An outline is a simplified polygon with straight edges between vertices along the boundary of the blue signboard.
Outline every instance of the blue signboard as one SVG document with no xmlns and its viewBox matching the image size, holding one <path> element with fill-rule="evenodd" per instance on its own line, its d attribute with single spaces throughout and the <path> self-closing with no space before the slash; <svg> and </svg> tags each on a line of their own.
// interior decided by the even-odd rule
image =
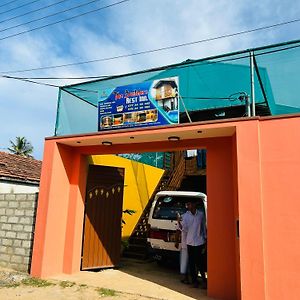
<svg viewBox="0 0 300 300">
<path fill-rule="evenodd" d="M 100 97 L 98 105 L 98 131 L 106 130 L 126 128 L 163 125 L 179 123 L 179 105 L 178 96 L 179 94 L 178 77 L 173 77 L 150 81 L 146 81 L 141 83 L 118 87 L 113 89 L 109 89 L 100 91 Z"/>
</svg>

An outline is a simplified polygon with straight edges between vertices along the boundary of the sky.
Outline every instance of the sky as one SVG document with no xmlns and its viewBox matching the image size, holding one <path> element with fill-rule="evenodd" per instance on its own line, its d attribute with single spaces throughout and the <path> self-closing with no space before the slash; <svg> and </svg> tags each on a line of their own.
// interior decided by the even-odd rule
<svg viewBox="0 0 300 300">
<path fill-rule="evenodd" d="M 62 0 L 41 0 L 33 2 L 32 0 L 19 0 L 6 5 L 11 0 L 3 0 L 0 4 L 0 73 L 26 77 L 53 76 L 93 76 L 125 73 L 218 54 L 281 42 L 300 38 L 300 22 L 278 28 L 200 44 L 144 55 L 73 67 L 21 73 L 9 73 L 12 71 L 102 58 L 163 47 L 203 39 L 300 18 L 300 2 L 289 0 L 232 1 L 188 0 L 131 0 L 103 10 L 51 26 L 14 37 L 1 39 L 10 35 L 37 27 L 113 3 L 120 0 L 99 0 L 80 8 L 39 21 L 7 30 L 6 29 L 41 17 L 91 1 L 83 0 L 68 0 L 44 10 L 8 21 L 5 20 L 45 6 L 60 2 Z M 54 134 L 57 104 L 58 88 L 35 85 L 11 79 L 0 78 L 0 151 L 5 150 L 16 136 L 25 136 L 34 146 L 34 157 L 42 160 L 43 152 L 44 138 Z M 50 83 L 61 85 L 78 82 L 73 80 L 57 80 Z"/>
</svg>

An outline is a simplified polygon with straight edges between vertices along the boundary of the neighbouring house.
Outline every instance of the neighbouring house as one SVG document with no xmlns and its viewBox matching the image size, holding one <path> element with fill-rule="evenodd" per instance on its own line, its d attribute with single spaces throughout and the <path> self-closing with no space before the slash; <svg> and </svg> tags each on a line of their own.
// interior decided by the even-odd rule
<svg viewBox="0 0 300 300">
<path fill-rule="evenodd" d="M 19 194 L 20 193 L 35 193 L 39 191 L 39 183 L 40 179 L 41 169 L 42 162 L 35 159 L 13 154 L 11 154 L 4 152 L 0 152 L 0 194 L 9 193 Z"/>
</svg>

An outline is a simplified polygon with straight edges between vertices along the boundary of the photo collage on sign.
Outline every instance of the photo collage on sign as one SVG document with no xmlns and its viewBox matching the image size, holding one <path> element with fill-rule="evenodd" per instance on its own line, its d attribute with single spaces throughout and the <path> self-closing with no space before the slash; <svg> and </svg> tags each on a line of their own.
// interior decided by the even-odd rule
<svg viewBox="0 0 300 300">
<path fill-rule="evenodd" d="M 135 112 L 121 113 L 107 116 L 103 116 L 101 119 L 101 127 L 110 127 L 115 126 L 128 125 L 138 123 L 143 123 L 156 122 L 158 118 L 158 113 L 157 109 L 152 109 L 148 110 Z"/>
</svg>

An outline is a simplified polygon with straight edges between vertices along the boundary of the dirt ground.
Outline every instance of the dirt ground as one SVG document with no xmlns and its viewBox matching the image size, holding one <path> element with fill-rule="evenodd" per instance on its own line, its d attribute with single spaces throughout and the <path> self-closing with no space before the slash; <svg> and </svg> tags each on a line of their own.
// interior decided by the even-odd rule
<svg viewBox="0 0 300 300">
<path fill-rule="evenodd" d="M 150 261 L 143 261 L 128 259 L 123 259 L 119 269 L 117 270 L 110 269 L 98 272 L 81 272 L 69 276 L 64 275 L 53 278 L 57 280 L 68 280 L 80 283 L 88 284 L 94 286 L 100 286 L 135 295 L 142 295 L 137 299 L 141 299 L 142 296 L 152 299 L 171 300 L 189 300 L 193 299 L 204 300 L 212 300 L 212 298 L 207 297 L 207 292 L 204 290 L 192 288 L 191 285 L 185 285 L 180 282 L 181 276 L 176 269 L 173 269 L 168 266 L 158 266 L 156 262 Z"/>
<path fill-rule="evenodd" d="M 21 273 L 7 269 L 0 268 L 0 299 L 11 300 L 19 299 L 26 300 L 93 300 L 97 299 L 114 300 L 135 300 L 139 299 L 144 300 L 149 300 L 149 297 L 144 297 L 140 295 L 135 295 L 119 292 L 109 289 L 101 288 L 73 282 L 69 281 L 49 280 L 41 280 L 32 278 L 26 274 Z"/>
<path fill-rule="evenodd" d="M 96 299 L 119 300 L 139 300 L 137 299 L 145 300 L 149 300 L 149 298 L 138 296 L 122 294 L 117 294 L 114 296 L 110 296 L 102 295 L 93 288 L 88 287 L 86 288 L 74 287 L 66 288 L 62 288 L 58 286 L 42 288 L 34 287 L 25 287 L 22 286 L 14 288 L 0 288 L 0 299 L 11 300 L 21 299 L 28 300 L 92 300 Z"/>
<path fill-rule="evenodd" d="M 190 299 L 209 300 L 213 299 L 206 296 L 206 291 L 192 288 L 191 286 L 180 283 L 180 276 L 177 271 L 169 267 L 158 266 L 155 262 L 149 261 L 145 262 L 127 259 L 123 260 L 118 270 L 109 270 L 89 272 L 82 272 L 72 275 L 63 275 L 44 280 L 30 278 L 28 275 L 5 269 L 0 269 L 0 299 L 11 300 L 19 299 L 30 300 L 92 300 L 96 299 L 115 300 L 133 300 L 137 299 L 142 300 L 150 299 L 157 300 L 186 300 Z"/>
</svg>

